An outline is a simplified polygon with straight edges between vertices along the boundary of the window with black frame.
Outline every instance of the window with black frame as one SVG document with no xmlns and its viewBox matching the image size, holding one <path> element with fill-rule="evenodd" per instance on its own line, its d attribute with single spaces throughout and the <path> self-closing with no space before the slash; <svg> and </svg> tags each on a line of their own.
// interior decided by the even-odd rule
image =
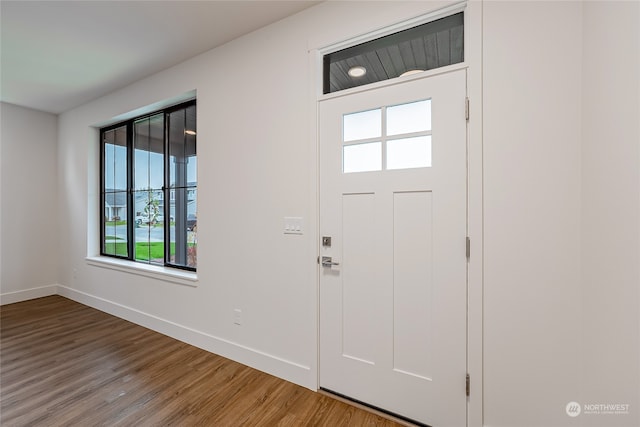
<svg viewBox="0 0 640 427">
<path fill-rule="evenodd" d="M 101 129 L 101 233 L 101 255 L 114 257 L 151 264 L 194 270 L 197 266 L 197 165 L 196 142 L 196 100 L 139 117 Z"/>
</svg>

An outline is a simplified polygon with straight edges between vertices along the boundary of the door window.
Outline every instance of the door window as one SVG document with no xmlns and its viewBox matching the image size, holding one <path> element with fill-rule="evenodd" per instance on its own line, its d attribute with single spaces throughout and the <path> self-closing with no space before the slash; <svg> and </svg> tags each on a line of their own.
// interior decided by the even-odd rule
<svg viewBox="0 0 640 427">
<path fill-rule="evenodd" d="M 408 103 L 386 106 L 376 109 L 359 112 L 348 113 L 343 115 L 343 130 L 342 134 L 343 154 L 343 173 L 370 172 L 386 170 L 432 167 L 432 148 L 431 99 L 427 99 Z"/>
</svg>

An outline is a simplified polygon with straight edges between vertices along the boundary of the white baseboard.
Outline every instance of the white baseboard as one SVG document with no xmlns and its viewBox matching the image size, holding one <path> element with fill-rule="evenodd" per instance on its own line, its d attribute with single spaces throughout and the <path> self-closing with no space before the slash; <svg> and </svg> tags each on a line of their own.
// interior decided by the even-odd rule
<svg viewBox="0 0 640 427">
<path fill-rule="evenodd" d="M 219 355 L 313 390 L 317 390 L 317 377 L 310 367 L 303 365 L 205 333 L 187 327 L 132 308 L 64 286 L 57 285 L 57 294 L 83 304 L 158 332 L 202 349 Z"/>
<path fill-rule="evenodd" d="M 58 294 L 58 285 L 54 285 L 50 285 L 23 290 L 5 293 L 0 294 L 0 305 L 3 305 L 15 303 Z"/>
</svg>

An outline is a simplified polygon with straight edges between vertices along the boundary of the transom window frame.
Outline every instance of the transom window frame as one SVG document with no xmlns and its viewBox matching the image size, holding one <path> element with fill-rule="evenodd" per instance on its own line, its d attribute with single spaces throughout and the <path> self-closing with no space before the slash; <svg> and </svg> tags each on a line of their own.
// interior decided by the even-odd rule
<svg viewBox="0 0 640 427">
<path fill-rule="evenodd" d="M 460 69 L 469 69 L 469 62 L 474 60 L 473 51 L 478 48 L 469 36 L 478 26 L 470 22 L 470 17 L 476 14 L 469 14 L 469 0 L 461 0 L 454 3 L 441 7 L 411 18 L 400 20 L 395 23 L 375 28 L 366 29 L 349 37 L 331 40 L 321 39 L 313 42 L 314 48 L 310 51 L 312 65 L 314 69 L 314 79 L 309 89 L 315 94 L 314 105 L 321 101 L 349 95 L 423 78 L 446 73 Z M 351 87 L 336 91 L 325 92 L 325 56 L 377 39 L 381 38 L 459 13 L 463 12 L 465 54 L 462 62 L 393 78 Z"/>
<path fill-rule="evenodd" d="M 172 262 L 170 254 L 172 233 L 170 227 L 163 226 L 164 257 L 162 263 L 136 259 L 134 247 L 135 243 L 134 235 L 136 224 L 136 209 L 134 197 L 136 190 L 134 181 L 135 153 L 134 128 L 136 123 L 160 114 L 164 114 L 163 139 L 163 184 L 161 190 L 163 194 L 163 200 L 167 201 L 160 213 L 165 219 L 172 220 L 170 202 L 175 200 L 175 191 L 182 188 L 171 185 L 171 178 L 169 138 L 170 114 L 192 107 L 197 109 L 197 102 L 195 98 L 177 104 L 173 104 L 163 108 L 108 125 L 99 129 L 100 175 L 99 179 L 100 231 L 99 251 L 101 259 L 108 260 L 129 262 L 145 271 L 149 268 L 160 267 L 170 268 L 167 272 L 171 270 L 196 273 L 197 268 Z M 126 169 L 127 179 L 126 190 L 127 206 L 126 210 L 127 256 L 105 253 L 105 193 L 105 147 L 104 134 L 108 132 L 122 127 L 126 128 Z M 197 178 L 195 183 L 185 187 L 185 191 L 197 191 Z M 197 130 L 194 122 L 194 132 L 187 134 L 196 138 Z M 195 239 L 195 248 L 197 248 L 197 239 Z M 185 243 L 187 238 L 183 236 Z M 197 158 L 197 154 L 192 157 Z"/>
<path fill-rule="evenodd" d="M 465 63 L 465 14 L 466 2 L 461 2 L 404 22 L 320 49 L 321 58 L 321 93 L 325 95 L 336 94 L 356 88 L 427 72 Z M 441 59 L 438 53 L 441 49 L 445 53 Z M 448 39 L 439 40 L 444 37 L 446 31 Z M 433 37 L 430 41 L 424 37 Z"/>
</svg>

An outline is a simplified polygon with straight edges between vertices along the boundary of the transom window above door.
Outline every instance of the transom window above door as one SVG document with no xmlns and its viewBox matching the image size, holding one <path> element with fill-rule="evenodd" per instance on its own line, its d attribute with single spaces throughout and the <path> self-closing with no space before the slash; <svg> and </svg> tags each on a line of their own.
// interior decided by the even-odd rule
<svg viewBox="0 0 640 427">
<path fill-rule="evenodd" d="M 342 131 L 343 159 L 343 173 L 349 173 L 431 167 L 432 163 L 431 136 L 432 129 L 431 118 L 431 100 L 427 99 L 404 104 L 385 106 L 371 110 L 355 112 L 343 115 Z"/>
<path fill-rule="evenodd" d="M 323 93 L 326 94 L 424 71 L 459 63 L 464 61 L 464 18 L 463 11 L 455 14 L 401 31 L 381 37 L 324 55 L 323 60 Z"/>
</svg>

